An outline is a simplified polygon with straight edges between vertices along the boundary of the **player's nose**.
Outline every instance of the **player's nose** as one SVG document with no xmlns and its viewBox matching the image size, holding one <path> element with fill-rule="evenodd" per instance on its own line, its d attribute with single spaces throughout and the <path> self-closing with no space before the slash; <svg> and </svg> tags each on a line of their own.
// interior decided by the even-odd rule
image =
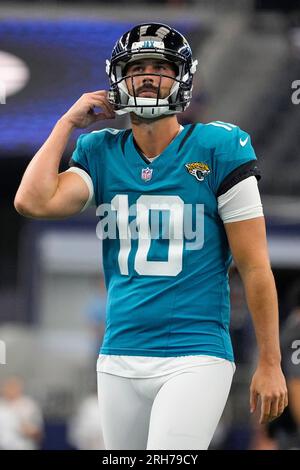
<svg viewBox="0 0 300 470">
<path fill-rule="evenodd" d="M 156 83 L 159 78 L 159 77 L 156 76 L 152 74 L 156 73 L 156 71 L 154 68 L 150 66 L 146 68 L 145 69 L 144 71 L 145 75 L 143 75 L 142 80 L 143 84 L 148 83 L 152 83 L 150 84 Z"/>
<path fill-rule="evenodd" d="M 148 76 L 146 75 L 142 77 L 142 80 L 143 84 L 149 83 L 153 83 L 155 77 L 153 76 Z"/>
<path fill-rule="evenodd" d="M 150 65 L 145 66 L 144 73 L 147 74 L 145 75 L 150 74 L 150 75 L 156 72 L 155 67 L 154 69 L 153 65 L 149 64 Z"/>
</svg>

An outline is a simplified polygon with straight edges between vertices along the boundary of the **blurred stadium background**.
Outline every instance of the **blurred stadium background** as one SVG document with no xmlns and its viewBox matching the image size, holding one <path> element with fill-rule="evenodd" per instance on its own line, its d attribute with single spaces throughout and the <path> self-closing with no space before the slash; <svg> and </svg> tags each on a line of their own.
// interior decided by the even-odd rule
<svg viewBox="0 0 300 470">
<path fill-rule="evenodd" d="M 193 103 L 181 118 L 182 122 L 218 120 L 235 123 L 250 133 L 263 175 L 260 185 L 267 225 L 270 255 L 278 291 L 281 328 L 285 331 L 288 320 L 300 303 L 300 96 L 296 89 L 300 87 L 300 2 L 296 0 L 275 1 L 267 0 L 188 0 L 150 1 L 111 0 L 107 2 L 42 1 L 0 2 L 0 83 L 6 87 L 6 100 L 0 94 L 0 205 L 1 209 L 0 266 L 0 339 L 6 343 L 6 365 L 0 365 L 0 379 L 3 383 L 8 377 L 17 376 L 24 380 L 25 392 L 40 405 L 44 418 L 44 434 L 39 446 L 44 449 L 68 449 L 80 446 L 70 436 L 70 425 L 82 401 L 96 391 L 96 358 L 101 339 L 105 309 L 105 295 L 101 273 L 101 245 L 95 234 L 97 220 L 92 209 L 79 216 L 61 221 L 36 221 L 19 216 L 13 206 L 13 199 L 26 165 L 46 138 L 57 120 L 84 92 L 107 88 L 105 63 L 117 38 L 136 23 L 150 20 L 168 23 L 183 32 L 189 39 L 199 63 L 199 71 L 195 78 Z M 256 356 L 256 348 L 250 318 L 239 278 L 233 267 L 231 275 L 232 321 L 231 328 L 238 368 L 228 403 L 211 447 L 221 449 L 287 448 L 300 445 L 291 443 L 300 424 L 292 410 L 267 428 L 258 427 L 249 413 L 248 390 Z M 65 153 L 61 169 L 66 169 L 79 132 L 74 134 Z M 128 123 L 125 117 L 114 122 L 103 123 L 103 127 L 125 127 Z M 291 360 L 291 340 L 287 340 L 283 355 L 287 362 Z M 299 322 L 295 339 L 300 339 Z"/>
</svg>

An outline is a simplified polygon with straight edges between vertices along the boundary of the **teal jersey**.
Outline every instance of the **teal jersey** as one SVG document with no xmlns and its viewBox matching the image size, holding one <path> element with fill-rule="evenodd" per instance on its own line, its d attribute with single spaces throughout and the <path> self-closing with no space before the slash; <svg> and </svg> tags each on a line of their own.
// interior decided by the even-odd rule
<svg viewBox="0 0 300 470">
<path fill-rule="evenodd" d="M 100 220 L 97 228 L 103 235 L 103 267 L 108 295 L 105 336 L 100 353 L 112 355 L 150 356 L 164 357 L 190 355 L 209 355 L 234 360 L 229 331 L 230 312 L 228 270 L 232 260 L 223 223 L 218 213 L 218 197 L 240 181 L 251 175 L 259 177 L 255 154 L 248 134 L 235 125 L 218 122 L 206 124 L 186 125 L 182 131 L 153 162 L 149 162 L 138 149 L 131 130 L 104 129 L 80 136 L 70 164 L 77 166 L 86 171 L 92 179 L 97 210 Z"/>
</svg>

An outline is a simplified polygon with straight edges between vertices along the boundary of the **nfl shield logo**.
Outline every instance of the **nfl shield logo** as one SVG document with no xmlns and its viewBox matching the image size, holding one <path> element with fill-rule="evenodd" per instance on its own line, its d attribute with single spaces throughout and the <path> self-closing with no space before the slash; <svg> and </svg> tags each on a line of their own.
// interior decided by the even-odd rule
<svg viewBox="0 0 300 470">
<path fill-rule="evenodd" d="M 148 181 L 151 180 L 153 171 L 153 169 L 151 169 L 148 167 L 144 169 L 143 168 L 141 173 L 141 177 L 144 181 Z"/>
</svg>

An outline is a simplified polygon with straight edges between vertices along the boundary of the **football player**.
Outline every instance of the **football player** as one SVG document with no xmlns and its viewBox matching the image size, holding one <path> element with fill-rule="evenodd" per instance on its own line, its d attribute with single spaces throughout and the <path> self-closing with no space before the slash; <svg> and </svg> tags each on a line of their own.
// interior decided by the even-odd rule
<svg viewBox="0 0 300 470">
<path fill-rule="evenodd" d="M 228 270 L 233 257 L 242 278 L 254 324 L 258 346 L 257 367 L 250 386 L 250 410 L 255 411 L 260 398 L 260 422 L 265 423 L 279 416 L 287 405 L 287 388 L 282 372 L 278 333 L 278 311 L 276 290 L 268 256 L 264 218 L 257 182 L 260 176 L 250 136 L 236 125 L 218 121 L 181 126 L 176 115 L 185 110 L 191 101 L 193 78 L 197 65 L 187 40 L 178 31 L 164 24 L 149 23 L 135 26 L 118 40 L 106 65 L 111 89 L 86 93 L 60 118 L 47 140 L 28 165 L 15 199 L 15 207 L 22 215 L 39 218 L 60 218 L 79 213 L 92 204 L 96 206 L 100 222 L 99 230 L 103 239 L 103 266 L 108 294 L 106 330 L 97 365 L 99 396 L 106 449 L 207 449 L 221 416 L 229 394 L 235 367 L 229 331 L 230 316 Z M 75 128 L 85 128 L 99 120 L 110 119 L 124 113 L 130 113 L 131 128 L 122 130 L 110 128 L 82 134 L 79 138 L 67 171 L 59 173 L 59 165 L 69 137 Z"/>
</svg>

